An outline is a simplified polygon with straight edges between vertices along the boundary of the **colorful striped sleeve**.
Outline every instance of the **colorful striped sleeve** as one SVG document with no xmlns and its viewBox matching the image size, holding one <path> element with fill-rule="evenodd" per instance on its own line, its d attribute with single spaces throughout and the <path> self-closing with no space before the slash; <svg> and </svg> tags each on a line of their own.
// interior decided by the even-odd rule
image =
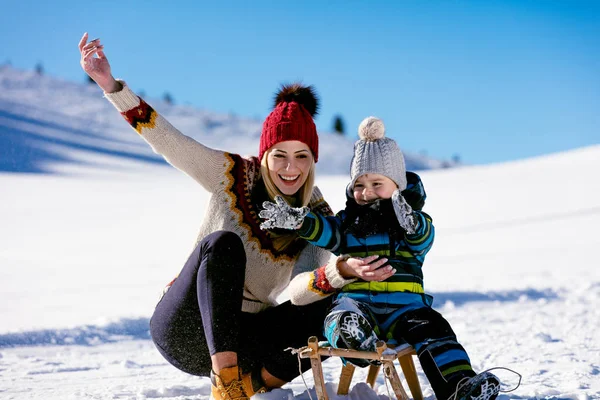
<svg viewBox="0 0 600 400">
<path fill-rule="evenodd" d="M 410 252 L 415 255 L 424 256 L 432 247 L 435 235 L 435 230 L 432 223 L 432 219 L 427 213 L 420 211 L 413 211 L 419 223 L 417 230 L 414 234 L 406 234 L 404 240 Z"/>
<path fill-rule="evenodd" d="M 345 248 L 344 241 L 344 237 L 341 232 L 341 224 L 345 213 L 342 211 L 335 216 L 325 216 L 311 212 L 307 214 L 301 228 L 297 231 L 299 236 L 316 246 L 326 249 L 337 255 L 344 253 Z"/>
</svg>

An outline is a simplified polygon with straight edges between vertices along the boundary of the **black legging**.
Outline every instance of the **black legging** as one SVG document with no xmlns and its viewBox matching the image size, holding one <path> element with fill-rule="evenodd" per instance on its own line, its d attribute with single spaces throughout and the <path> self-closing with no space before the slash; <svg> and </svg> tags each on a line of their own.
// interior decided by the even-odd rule
<svg viewBox="0 0 600 400">
<path fill-rule="evenodd" d="M 242 312 L 241 308 L 245 273 L 246 257 L 241 239 L 234 233 L 226 231 L 217 231 L 205 237 L 192 253 L 178 277 L 156 307 L 150 322 L 151 336 L 161 354 L 173 365 L 183 371 L 194 375 L 207 376 L 211 370 L 211 355 L 218 352 L 231 351 L 238 353 L 239 364 L 245 372 L 264 366 L 272 375 L 289 382 L 299 374 L 297 357 L 284 349 L 291 347 L 300 347 L 305 345 L 309 336 L 315 335 L 322 339 L 322 324 L 331 300 L 327 299 L 305 306 L 294 306 L 289 301 L 256 314 Z M 309 360 L 302 360 L 302 371 L 310 368 Z"/>
</svg>

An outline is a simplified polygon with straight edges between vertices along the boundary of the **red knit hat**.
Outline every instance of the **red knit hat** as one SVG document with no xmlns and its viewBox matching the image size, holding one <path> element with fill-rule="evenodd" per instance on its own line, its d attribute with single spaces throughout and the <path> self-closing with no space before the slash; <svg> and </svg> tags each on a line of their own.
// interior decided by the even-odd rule
<svg viewBox="0 0 600 400">
<path fill-rule="evenodd" d="M 318 160 L 318 138 L 313 116 L 317 114 L 318 108 L 318 98 L 312 86 L 303 86 L 299 83 L 295 83 L 290 85 L 283 85 L 276 95 L 274 108 L 264 121 L 261 134 L 259 150 L 259 159 L 262 160 L 264 153 L 270 148 L 276 144 L 283 141 L 294 140 L 300 141 L 306 144 L 312 152 L 316 163 Z"/>
</svg>

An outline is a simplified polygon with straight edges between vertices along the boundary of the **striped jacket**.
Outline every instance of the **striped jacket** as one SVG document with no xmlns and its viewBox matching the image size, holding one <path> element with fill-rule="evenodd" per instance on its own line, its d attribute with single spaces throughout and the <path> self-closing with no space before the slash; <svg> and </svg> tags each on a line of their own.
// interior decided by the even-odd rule
<svg viewBox="0 0 600 400">
<path fill-rule="evenodd" d="M 433 243 L 435 233 L 431 217 L 427 214 L 421 211 L 426 195 L 421 180 L 417 174 L 407 172 L 408 187 L 402 194 L 411 206 L 419 222 L 416 233 L 410 235 L 399 229 L 382 229 L 364 237 L 359 237 L 348 230 L 344 223 L 349 214 L 348 207 L 334 216 L 326 216 L 310 212 L 306 217 L 302 226 L 298 231 L 299 235 L 314 245 L 327 249 L 338 255 L 342 254 L 352 257 L 362 257 L 377 255 L 388 258 L 388 263 L 396 269 L 396 274 L 382 282 L 356 280 L 342 287 L 340 296 L 346 296 L 381 307 L 392 305 L 396 306 L 419 302 L 431 305 L 431 296 L 426 295 L 424 291 L 422 267 L 426 255 Z M 299 293 L 300 285 L 308 285 L 309 291 L 304 290 L 304 294 L 311 293 L 311 298 L 295 299 L 292 292 L 292 301 L 298 304 L 305 304 L 338 291 L 336 287 L 325 291 L 318 283 L 322 273 L 319 269 L 303 276 L 296 277 L 291 286 Z M 392 208 L 380 213 L 380 218 L 397 220 Z"/>
</svg>

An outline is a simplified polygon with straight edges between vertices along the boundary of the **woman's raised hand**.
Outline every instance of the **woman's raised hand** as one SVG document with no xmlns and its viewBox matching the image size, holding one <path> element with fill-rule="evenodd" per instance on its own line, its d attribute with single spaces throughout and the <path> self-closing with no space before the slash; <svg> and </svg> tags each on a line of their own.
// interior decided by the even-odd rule
<svg viewBox="0 0 600 400">
<path fill-rule="evenodd" d="M 390 265 L 384 266 L 388 260 L 385 258 L 378 259 L 380 256 L 375 255 L 364 258 L 350 258 L 345 261 L 339 262 L 338 269 L 341 275 L 345 278 L 358 278 L 367 281 L 382 281 L 392 276 L 396 271 Z"/>
<path fill-rule="evenodd" d="M 79 48 L 81 56 L 80 63 L 83 69 L 106 93 L 110 93 L 118 91 L 122 88 L 121 84 L 115 80 L 111 73 L 110 65 L 103 51 L 103 46 L 98 38 L 87 43 L 89 33 L 85 32 L 79 43 Z"/>
</svg>

